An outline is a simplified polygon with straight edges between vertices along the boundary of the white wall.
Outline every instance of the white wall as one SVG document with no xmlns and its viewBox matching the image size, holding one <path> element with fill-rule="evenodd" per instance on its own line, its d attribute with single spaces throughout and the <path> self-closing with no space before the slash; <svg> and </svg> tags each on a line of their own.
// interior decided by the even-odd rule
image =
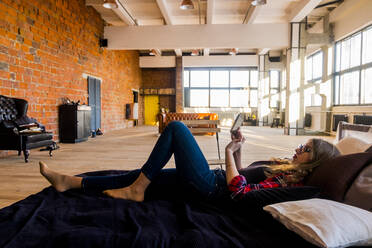
<svg viewBox="0 0 372 248">
<path fill-rule="evenodd" d="M 332 12 L 331 11 L 330 18 L 330 22 L 335 24 L 334 33 L 336 42 L 337 41 L 372 23 L 372 0 L 347 0 Z"/>
<path fill-rule="evenodd" d="M 257 67 L 258 65 L 258 56 L 256 55 L 248 55 L 226 56 L 219 56 L 215 55 L 217 56 L 186 56 L 182 57 L 183 61 L 183 66 L 186 67 Z"/>
</svg>

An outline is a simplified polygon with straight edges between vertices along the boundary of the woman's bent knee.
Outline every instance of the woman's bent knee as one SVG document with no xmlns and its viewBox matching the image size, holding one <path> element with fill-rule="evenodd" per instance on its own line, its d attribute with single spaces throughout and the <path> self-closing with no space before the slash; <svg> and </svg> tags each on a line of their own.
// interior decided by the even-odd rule
<svg viewBox="0 0 372 248">
<path fill-rule="evenodd" d="M 188 129 L 187 128 L 182 122 L 178 121 L 171 121 L 167 126 L 168 128 L 173 129 L 186 129 L 184 128 Z"/>
</svg>

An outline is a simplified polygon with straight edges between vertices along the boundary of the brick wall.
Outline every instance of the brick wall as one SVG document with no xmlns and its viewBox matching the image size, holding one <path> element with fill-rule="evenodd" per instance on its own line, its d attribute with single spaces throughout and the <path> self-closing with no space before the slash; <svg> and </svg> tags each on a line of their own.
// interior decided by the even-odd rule
<svg viewBox="0 0 372 248">
<path fill-rule="evenodd" d="M 103 35 L 104 22 L 96 11 L 91 7 L 85 7 L 85 0 L 1 0 L 0 5 L 0 94 L 13 97 L 23 98 L 29 101 L 29 116 L 36 118 L 55 134 L 55 139 L 58 139 L 58 116 L 57 107 L 61 102 L 61 97 L 67 97 L 72 100 L 87 103 L 87 81 L 82 77 L 83 73 L 102 78 L 101 94 L 102 110 L 102 128 L 104 132 L 131 126 L 132 122 L 125 121 L 125 104 L 133 101 L 132 89 L 139 89 L 141 81 L 141 71 L 139 67 L 139 54 L 135 51 L 110 51 L 99 47 L 98 42 Z M 139 106 L 139 116 L 142 116 L 143 105 Z"/>
<path fill-rule="evenodd" d="M 175 88 L 176 76 L 176 72 L 175 68 L 141 68 L 142 74 L 142 88 Z M 167 108 L 171 112 L 175 112 L 175 96 L 165 96 L 160 95 L 159 98 L 159 103 L 160 107 Z"/>
</svg>

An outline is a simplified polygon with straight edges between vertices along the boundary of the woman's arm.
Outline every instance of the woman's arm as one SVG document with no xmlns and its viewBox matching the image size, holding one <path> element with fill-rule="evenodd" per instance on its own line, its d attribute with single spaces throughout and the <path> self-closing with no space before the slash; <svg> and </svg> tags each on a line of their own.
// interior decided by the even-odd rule
<svg viewBox="0 0 372 248">
<path fill-rule="evenodd" d="M 226 146 L 225 151 L 226 172 L 226 178 L 227 184 L 229 184 L 233 178 L 239 175 L 238 169 L 237 166 L 241 166 L 240 156 L 237 160 L 234 155 L 237 151 L 241 149 L 242 144 L 245 142 L 245 138 L 241 137 L 240 139 L 234 139 Z M 236 154 L 239 156 L 239 153 Z"/>
<path fill-rule="evenodd" d="M 239 149 L 235 152 L 233 153 L 234 159 L 236 166 L 237 170 L 238 170 L 242 169 L 241 156 L 241 148 Z"/>
<path fill-rule="evenodd" d="M 233 155 L 236 167 L 237 171 L 238 170 L 242 169 L 241 156 L 241 148 L 240 148 L 234 152 Z M 240 128 L 238 128 L 235 132 L 231 133 L 231 139 L 233 140 L 237 140 L 241 141 L 244 138 L 240 131 Z"/>
<path fill-rule="evenodd" d="M 232 150 L 227 147 L 226 146 L 225 153 L 226 172 L 226 180 L 228 185 L 230 184 L 231 180 L 235 177 L 239 175 L 236 165 L 233 153 L 234 153 Z"/>
</svg>

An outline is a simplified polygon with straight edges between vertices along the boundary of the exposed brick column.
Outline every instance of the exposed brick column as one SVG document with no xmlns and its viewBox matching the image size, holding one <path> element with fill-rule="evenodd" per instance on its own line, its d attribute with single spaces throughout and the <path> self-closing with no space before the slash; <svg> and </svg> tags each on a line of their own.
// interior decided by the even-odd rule
<svg viewBox="0 0 372 248">
<path fill-rule="evenodd" d="M 176 79 L 175 84 L 176 94 L 176 112 L 183 112 L 183 83 L 182 85 L 183 77 L 183 72 L 182 57 L 176 57 Z"/>
</svg>

